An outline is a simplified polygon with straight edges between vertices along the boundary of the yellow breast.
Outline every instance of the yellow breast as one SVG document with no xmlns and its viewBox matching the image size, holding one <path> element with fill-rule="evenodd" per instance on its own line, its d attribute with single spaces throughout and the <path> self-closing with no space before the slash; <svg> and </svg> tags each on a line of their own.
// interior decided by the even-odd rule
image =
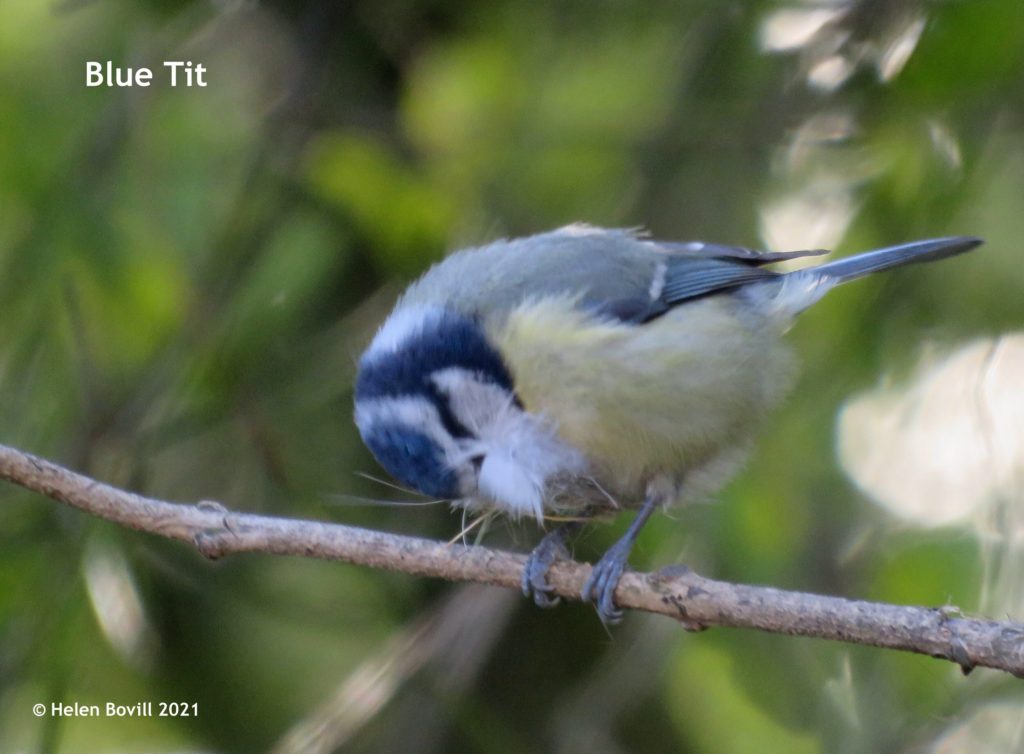
<svg viewBox="0 0 1024 754">
<path fill-rule="evenodd" d="M 685 484 L 748 446 L 759 419 L 775 403 L 791 381 L 792 365 L 788 350 L 780 346 L 777 324 L 761 317 L 734 296 L 716 296 L 683 305 L 644 325 L 631 325 L 592 316 L 569 297 L 546 298 L 525 303 L 500 322 L 488 324 L 489 333 L 512 372 L 516 390 L 526 409 L 553 418 L 562 439 L 583 451 L 599 484 L 618 496 L 642 497 L 644 485 L 660 475 Z M 722 483 L 702 480 L 699 488 Z"/>
</svg>

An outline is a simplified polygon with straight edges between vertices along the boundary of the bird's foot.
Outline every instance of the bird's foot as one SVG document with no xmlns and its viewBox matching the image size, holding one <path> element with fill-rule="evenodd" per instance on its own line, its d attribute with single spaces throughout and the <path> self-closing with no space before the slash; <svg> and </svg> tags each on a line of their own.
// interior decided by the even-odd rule
<svg viewBox="0 0 1024 754">
<path fill-rule="evenodd" d="M 594 603 L 599 617 L 605 625 L 613 625 L 621 621 L 623 614 L 615 605 L 614 594 L 620 579 L 628 565 L 628 558 L 641 530 L 656 508 L 666 500 L 667 488 L 663 485 L 653 483 L 648 486 L 647 495 L 637 515 L 625 533 L 602 557 L 593 567 L 591 573 L 582 590 L 582 600 Z"/>
<path fill-rule="evenodd" d="M 547 581 L 547 574 L 554 562 L 559 559 L 571 559 L 566 544 L 567 538 L 579 527 L 574 521 L 562 525 L 545 535 L 530 554 L 524 567 L 521 584 L 524 595 L 532 598 L 537 606 L 547 608 L 556 606 L 561 601 L 558 596 L 552 596 L 553 588 Z"/>
<path fill-rule="evenodd" d="M 625 537 L 611 547 L 593 567 L 592 571 L 582 590 L 582 599 L 593 603 L 602 622 L 607 625 L 619 624 L 623 616 L 623 612 L 615 606 L 614 595 L 618 583 L 628 564 L 628 558 L 633 545 L 633 539 Z"/>
</svg>

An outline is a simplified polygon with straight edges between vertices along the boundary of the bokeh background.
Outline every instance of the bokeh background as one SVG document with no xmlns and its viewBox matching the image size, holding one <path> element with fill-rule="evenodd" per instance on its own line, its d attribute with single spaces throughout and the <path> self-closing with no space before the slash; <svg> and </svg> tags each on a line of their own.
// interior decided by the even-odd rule
<svg viewBox="0 0 1024 754">
<path fill-rule="evenodd" d="M 656 236 L 778 248 L 827 246 L 846 253 L 919 237 L 958 233 L 984 235 L 988 245 L 966 257 L 845 286 L 804 316 L 790 334 L 806 368 L 794 394 L 772 420 L 748 469 L 714 501 L 660 517 L 645 530 L 632 561 L 640 569 L 684 561 L 708 576 L 849 596 L 1024 618 L 1024 265 L 1024 4 L 1017 0 L 577 2 L 395 0 L 322 2 L 9 0 L 0 4 L 0 439 L 114 484 L 176 501 L 213 499 L 240 510 L 335 521 L 450 540 L 463 522 L 444 506 L 389 506 L 358 501 L 408 498 L 359 472 L 382 476 L 350 423 L 354 361 L 403 285 L 449 249 L 576 222 L 648 228 Z M 722 629 L 687 635 L 669 620 L 633 615 L 610 633 L 579 603 L 541 612 L 515 594 L 305 560 L 249 555 L 210 564 L 185 546 L 127 531 L 8 485 L 0 487 L 0 750 L 73 752 L 586 751 L 780 752 L 1013 751 L 1024 745 L 1022 681 L 901 653 Z M 159 69 L 165 59 L 205 64 L 207 88 L 86 88 L 85 60 Z M 34 718 L 32 703 L 197 702 L 200 716 L 189 719 Z M 626 520 L 595 527 L 576 542 L 577 557 L 593 559 L 622 533 Z M 527 550 L 539 536 L 534 525 L 493 527 L 486 543 Z"/>
</svg>

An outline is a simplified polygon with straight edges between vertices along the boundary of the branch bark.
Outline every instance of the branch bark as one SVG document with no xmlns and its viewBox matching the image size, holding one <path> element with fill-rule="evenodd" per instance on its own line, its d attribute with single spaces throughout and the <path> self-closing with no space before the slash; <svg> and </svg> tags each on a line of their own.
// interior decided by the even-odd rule
<svg viewBox="0 0 1024 754">
<path fill-rule="evenodd" d="M 0 478 L 121 525 L 192 544 L 208 559 L 246 551 L 336 560 L 390 571 L 519 589 L 525 556 L 483 547 L 452 544 L 334 524 L 231 512 L 218 503 L 179 504 L 150 498 L 114 488 L 17 449 L 0 445 Z M 898 606 L 705 579 L 681 565 L 650 573 L 626 572 L 614 596 L 619 607 L 662 614 L 679 620 L 688 631 L 713 626 L 751 628 L 776 633 L 813 637 L 919 653 L 956 662 L 966 673 L 980 665 L 1024 677 L 1024 623 L 962 617 L 956 609 Z M 569 560 L 554 564 L 548 576 L 556 594 L 567 599 L 578 599 L 591 566 Z"/>
</svg>

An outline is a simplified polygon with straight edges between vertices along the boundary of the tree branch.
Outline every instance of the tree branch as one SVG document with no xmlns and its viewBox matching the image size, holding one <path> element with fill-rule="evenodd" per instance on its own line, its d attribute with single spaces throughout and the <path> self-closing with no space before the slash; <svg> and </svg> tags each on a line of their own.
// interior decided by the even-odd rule
<svg viewBox="0 0 1024 754">
<path fill-rule="evenodd" d="M 240 552 L 259 552 L 337 560 L 391 571 L 519 589 L 526 556 L 482 547 L 451 544 L 340 525 L 231 512 L 218 503 L 178 504 L 140 496 L 106 485 L 24 452 L 0 444 L 0 478 L 127 527 L 190 543 L 209 559 Z M 899 606 L 723 582 L 704 578 L 680 565 L 649 574 L 626 572 L 616 590 L 615 601 L 621 607 L 663 614 L 681 621 L 689 631 L 714 626 L 752 628 L 775 633 L 814 637 L 920 653 L 956 662 L 966 674 L 976 666 L 991 667 L 1024 678 L 1024 623 L 963 618 L 955 609 Z M 552 568 L 548 577 L 556 595 L 577 600 L 591 566 L 571 561 L 559 561 Z"/>
</svg>

